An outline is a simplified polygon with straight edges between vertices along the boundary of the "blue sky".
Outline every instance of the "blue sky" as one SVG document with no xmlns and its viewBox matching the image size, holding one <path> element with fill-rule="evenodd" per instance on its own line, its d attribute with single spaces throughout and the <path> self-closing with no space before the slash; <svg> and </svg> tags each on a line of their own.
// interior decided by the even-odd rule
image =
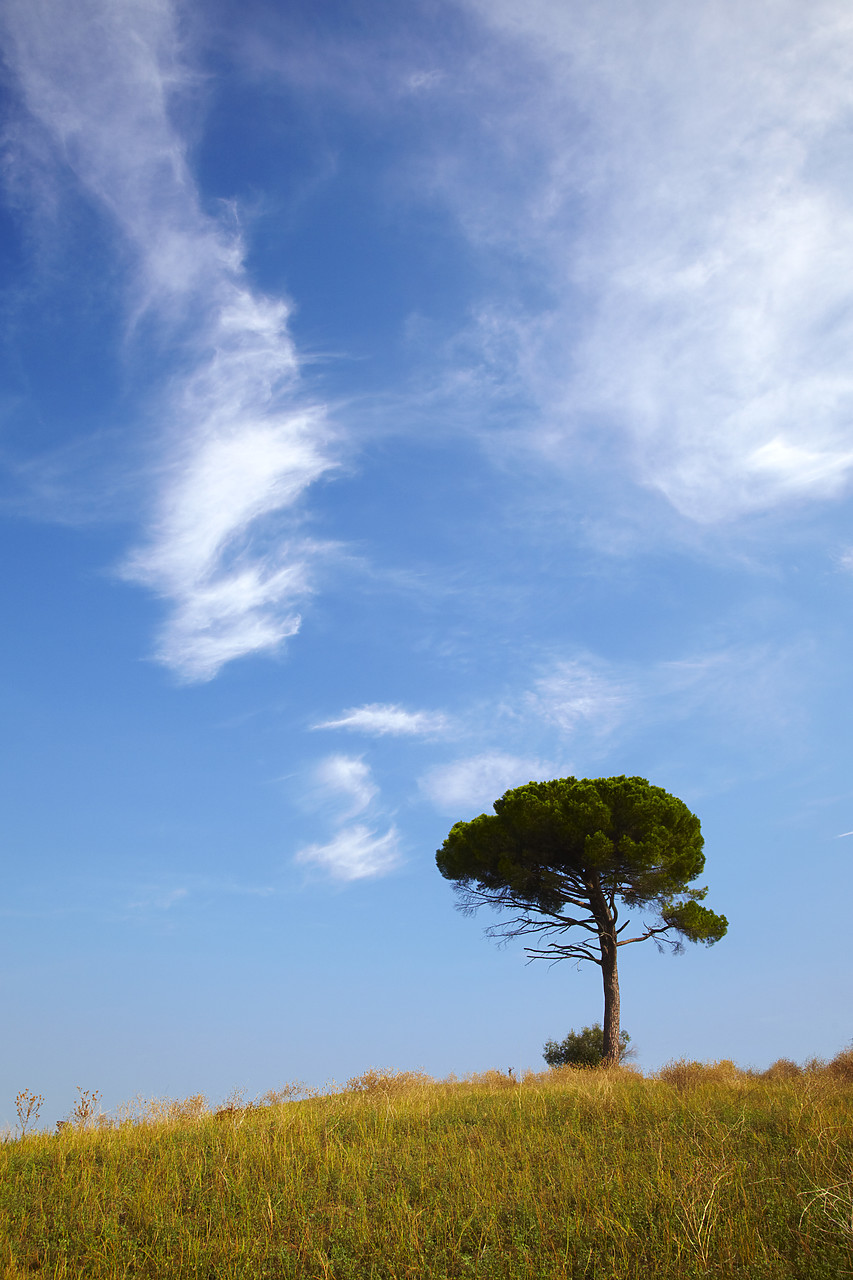
<svg viewBox="0 0 853 1280">
<path fill-rule="evenodd" d="M 454 1072 L 540 1065 L 543 1042 L 600 1017 L 599 974 L 526 963 L 520 946 L 498 950 L 458 911 L 433 859 L 449 827 L 529 778 L 638 774 L 682 797 L 703 819 L 710 905 L 731 920 L 725 941 L 672 959 L 643 946 L 622 952 L 623 1020 L 649 1070 L 674 1056 L 733 1057 L 744 1065 L 837 1052 L 852 1036 L 845 902 L 851 890 L 853 787 L 850 775 L 853 420 L 852 19 L 841 0 L 676 3 L 672 0 L 415 0 L 410 4 L 81 0 L 9 0 L 4 27 L 0 498 L 4 592 L 2 1001 L 10 1045 L 0 1070 L 0 1120 L 24 1086 L 45 1093 L 52 1116 L 68 1109 L 77 1086 L 102 1090 L 105 1101 L 344 1079 L 372 1064 Z"/>
</svg>

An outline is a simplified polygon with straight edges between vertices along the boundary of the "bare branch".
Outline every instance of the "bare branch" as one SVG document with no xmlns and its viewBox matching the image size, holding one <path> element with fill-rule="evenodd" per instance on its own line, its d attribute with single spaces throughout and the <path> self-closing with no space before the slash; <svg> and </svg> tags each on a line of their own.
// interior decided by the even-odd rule
<svg viewBox="0 0 853 1280">
<path fill-rule="evenodd" d="M 538 948 L 526 947 L 525 951 L 531 960 L 539 958 L 548 959 L 555 963 L 565 959 L 575 959 L 579 961 L 587 960 L 601 967 L 601 957 L 589 948 L 580 944 L 576 945 L 561 945 L 553 943 L 545 948 Z"/>
<path fill-rule="evenodd" d="M 623 939 L 617 942 L 616 946 L 622 946 L 637 942 L 641 942 L 657 935 L 665 935 L 674 926 L 670 925 L 665 925 L 657 927 L 649 927 L 646 932 L 633 938 Z M 666 939 L 671 945 L 680 946 L 681 944 L 675 940 Z"/>
<path fill-rule="evenodd" d="M 593 918 L 585 920 L 577 920 L 559 917 L 557 921 L 543 921 L 524 913 L 514 918 L 498 922 L 486 928 L 485 932 L 488 937 L 509 939 L 534 934 L 544 935 L 567 932 L 571 927 L 579 927 L 596 936 L 599 934 L 599 929 Z"/>
</svg>

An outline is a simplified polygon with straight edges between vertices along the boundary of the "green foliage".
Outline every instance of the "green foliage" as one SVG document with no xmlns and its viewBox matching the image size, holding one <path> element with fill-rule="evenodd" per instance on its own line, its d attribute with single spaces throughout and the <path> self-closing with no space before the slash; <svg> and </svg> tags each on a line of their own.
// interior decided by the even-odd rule
<svg viewBox="0 0 853 1280">
<path fill-rule="evenodd" d="M 570 1031 L 562 1042 L 547 1041 L 544 1047 L 543 1058 L 550 1067 L 571 1066 L 594 1068 L 600 1066 L 604 1057 L 604 1033 L 600 1023 L 596 1023 L 591 1026 L 584 1027 L 581 1032 Z M 631 1037 L 624 1030 L 620 1032 L 619 1060 L 623 1061 L 631 1051 L 629 1047 Z"/>
<path fill-rule="evenodd" d="M 681 936 L 693 942 L 711 946 L 726 933 L 728 923 L 725 916 L 721 916 L 700 905 L 697 898 L 704 897 L 706 890 L 697 891 L 688 891 L 684 901 L 677 903 L 666 903 L 662 905 L 661 914 L 663 920 Z"/>
<path fill-rule="evenodd" d="M 629 907 L 656 911 L 659 931 L 669 930 L 685 940 L 713 943 L 726 934 L 727 919 L 699 905 L 707 890 L 689 887 L 704 869 L 703 839 L 698 818 L 675 796 L 641 778 L 620 776 L 595 779 L 564 778 L 528 784 L 508 791 L 493 805 L 495 812 L 455 824 L 437 855 L 437 869 L 461 891 L 463 902 L 472 907 L 482 902 L 540 913 L 544 923 L 560 914 L 573 897 L 588 900 L 590 878 Z"/>
</svg>

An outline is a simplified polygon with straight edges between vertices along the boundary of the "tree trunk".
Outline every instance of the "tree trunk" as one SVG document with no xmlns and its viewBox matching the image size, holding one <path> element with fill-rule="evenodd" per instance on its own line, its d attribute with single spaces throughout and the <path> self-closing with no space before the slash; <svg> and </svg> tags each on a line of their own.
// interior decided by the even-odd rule
<svg viewBox="0 0 853 1280">
<path fill-rule="evenodd" d="M 602 1065 L 614 1066 L 619 1064 L 621 1031 L 620 1020 L 620 999 L 618 975 L 616 938 L 615 931 L 610 935 L 600 935 L 601 949 L 601 963 L 604 991 L 603 1052 Z"/>
<path fill-rule="evenodd" d="M 621 1039 L 619 984 L 618 980 L 616 914 L 612 901 L 608 903 L 599 878 L 595 873 L 590 873 L 586 883 L 591 909 L 597 925 L 601 956 L 601 966 L 604 990 L 603 1050 L 602 1064 L 608 1066 L 619 1065 Z"/>
</svg>

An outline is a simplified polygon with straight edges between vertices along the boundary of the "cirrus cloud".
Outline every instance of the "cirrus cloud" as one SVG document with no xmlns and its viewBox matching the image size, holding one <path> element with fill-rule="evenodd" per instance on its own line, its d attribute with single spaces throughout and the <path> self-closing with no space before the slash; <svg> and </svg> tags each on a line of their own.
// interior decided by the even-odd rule
<svg viewBox="0 0 853 1280">
<path fill-rule="evenodd" d="M 398 833 L 394 826 L 381 836 L 362 824 L 343 828 L 327 844 L 311 844 L 300 850 L 295 856 L 295 861 L 300 864 L 313 864 L 320 867 L 336 879 L 347 881 L 376 877 L 385 874 L 399 864 L 400 858 Z"/>
<path fill-rule="evenodd" d="M 447 718 L 443 713 L 424 711 L 410 712 L 395 704 L 384 704 L 374 703 L 348 709 L 338 718 L 313 725 L 313 729 L 345 729 L 376 736 L 432 736 L 444 732 L 448 726 Z"/>
<path fill-rule="evenodd" d="M 303 404 L 298 388 L 300 362 L 288 329 L 289 307 L 283 300 L 265 297 L 248 282 L 241 238 L 204 211 L 187 160 L 187 142 L 172 121 L 174 103 L 196 75 L 185 59 L 174 10 L 167 0 L 80 0 L 72 23 L 59 0 L 11 0 L 5 15 L 10 63 L 18 78 L 33 130 L 52 143 L 55 172 L 69 176 L 119 232 L 132 263 L 128 304 L 133 332 L 144 318 L 160 328 L 180 356 L 181 371 L 162 392 L 148 525 L 120 570 L 125 578 L 144 584 L 167 602 L 169 613 L 157 647 L 157 657 L 187 680 L 210 680 L 226 662 L 250 653 L 275 650 L 300 627 L 297 605 L 310 594 L 313 563 L 329 549 L 298 535 L 298 503 L 312 484 L 335 467 L 333 435 L 321 406 Z M 26 147 L 21 145 L 15 163 L 26 169 Z"/>
<path fill-rule="evenodd" d="M 471 242 L 485 253 L 515 254 L 519 272 L 549 283 L 550 298 L 537 310 L 506 294 L 482 306 L 469 337 L 485 371 L 490 369 L 496 395 L 523 391 L 538 407 L 538 423 L 516 432 L 516 443 L 571 471 L 589 450 L 618 464 L 690 519 L 709 524 L 801 500 L 830 501 L 848 490 L 853 476 L 853 379 L 849 359 L 853 328 L 848 282 L 853 270 L 853 187 L 843 145 L 853 107 L 853 26 L 844 0 L 744 5 L 731 0 L 711 0 L 700 10 L 667 0 L 646 7 L 617 0 L 566 4 L 561 0 L 463 0 L 496 41 L 477 89 L 490 100 L 479 127 L 459 128 L 459 141 L 434 174 L 435 185 L 456 212 Z M 501 65 L 508 88 L 499 96 L 493 89 Z M 514 197 L 506 179 L 512 170 L 518 177 Z"/>
<path fill-rule="evenodd" d="M 418 784 L 422 792 L 438 811 L 444 813 L 457 814 L 491 806 L 492 802 L 509 788 L 521 785 L 533 779 L 567 774 L 567 769 L 556 770 L 554 765 L 534 758 L 530 759 L 495 751 L 462 758 L 431 768 L 419 780 Z"/>
</svg>

